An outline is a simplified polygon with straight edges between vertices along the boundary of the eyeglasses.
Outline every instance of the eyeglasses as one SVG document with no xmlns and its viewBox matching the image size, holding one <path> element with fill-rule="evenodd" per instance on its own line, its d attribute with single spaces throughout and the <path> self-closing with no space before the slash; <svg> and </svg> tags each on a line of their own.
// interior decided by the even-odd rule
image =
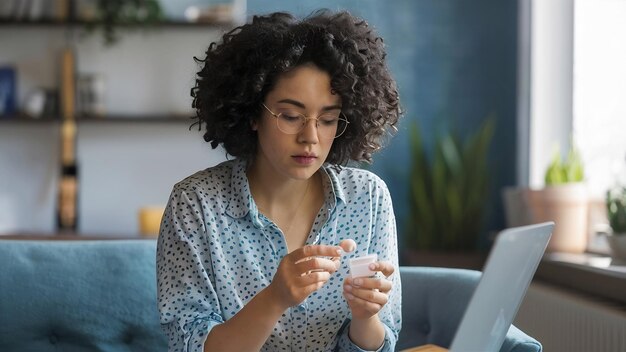
<svg viewBox="0 0 626 352">
<path fill-rule="evenodd" d="M 316 118 L 306 116 L 296 111 L 282 111 L 278 113 L 275 113 L 269 109 L 266 105 L 262 103 L 263 107 L 276 119 L 277 126 L 279 130 L 286 134 L 296 134 L 303 130 L 309 119 L 310 120 L 315 120 L 319 137 L 325 139 L 333 139 L 342 135 L 345 131 L 349 122 L 345 117 L 342 112 L 333 111 L 325 112 L 320 115 Z"/>
</svg>

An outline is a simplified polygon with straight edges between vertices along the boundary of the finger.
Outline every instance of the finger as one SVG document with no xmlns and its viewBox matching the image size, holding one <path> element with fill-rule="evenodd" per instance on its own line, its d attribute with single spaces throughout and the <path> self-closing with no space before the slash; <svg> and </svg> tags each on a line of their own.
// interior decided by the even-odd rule
<svg viewBox="0 0 626 352">
<path fill-rule="evenodd" d="M 361 299 L 365 301 L 377 304 L 383 306 L 388 302 L 388 298 L 387 294 L 374 290 L 369 289 L 365 289 L 351 286 L 347 285 L 349 286 L 344 286 L 344 291 L 351 294 L 353 296 Z"/>
<path fill-rule="evenodd" d="M 337 269 L 336 263 L 329 259 L 317 257 L 313 257 L 308 260 L 300 262 L 296 264 L 296 272 L 301 273 L 306 273 L 312 271 L 326 271 L 330 273 L 334 273 Z"/>
<path fill-rule="evenodd" d="M 341 255 L 342 248 L 338 246 L 322 245 L 306 245 L 292 252 L 290 255 L 293 255 L 296 262 L 304 258 L 320 256 L 325 257 L 336 257 Z"/>
<path fill-rule="evenodd" d="M 305 287 L 306 285 L 306 287 L 320 283 L 324 283 L 330 279 L 330 273 L 329 273 L 325 271 L 321 271 L 317 272 L 312 272 L 302 276 L 299 279 L 299 285 Z"/>
<path fill-rule="evenodd" d="M 357 309 L 361 309 L 366 311 L 373 315 L 377 313 L 382 309 L 382 305 L 365 300 L 350 293 L 344 292 L 343 294 L 347 301 L 351 309 L 352 310 Z"/>
<path fill-rule="evenodd" d="M 392 283 L 390 280 L 377 278 L 357 278 L 355 279 L 350 279 L 346 280 L 346 284 L 361 288 L 368 289 L 378 290 L 385 293 L 390 291 L 392 287 Z"/>
<path fill-rule="evenodd" d="M 378 271 L 382 273 L 385 277 L 389 277 L 390 276 L 394 273 L 395 269 L 393 265 L 389 262 L 385 261 L 379 261 L 369 265 L 369 269 L 373 271 Z"/>
<path fill-rule="evenodd" d="M 339 244 L 339 245 L 343 250 L 345 252 L 351 252 L 355 250 L 357 246 L 355 241 L 352 239 L 343 239 Z"/>
</svg>

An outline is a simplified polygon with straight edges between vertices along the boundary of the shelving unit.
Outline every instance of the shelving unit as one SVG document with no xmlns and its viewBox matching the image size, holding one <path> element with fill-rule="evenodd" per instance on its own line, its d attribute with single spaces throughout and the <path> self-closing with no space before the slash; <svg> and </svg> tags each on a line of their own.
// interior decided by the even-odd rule
<svg viewBox="0 0 626 352">
<path fill-rule="evenodd" d="M 170 115 L 166 114 L 152 115 L 116 115 L 94 116 L 76 116 L 76 123 L 89 122 L 100 122 L 104 123 L 108 122 L 121 123 L 125 122 L 158 123 L 166 122 L 171 123 L 191 123 L 194 121 L 189 117 L 193 114 L 188 115 Z M 22 28 L 38 28 L 53 29 L 76 31 L 88 31 L 87 26 L 91 24 L 100 24 L 92 22 L 80 20 L 59 20 L 51 19 L 29 20 L 17 20 L 9 18 L 0 18 L 0 29 L 13 27 Z M 235 28 L 238 24 L 234 22 L 209 22 L 205 21 L 193 22 L 178 20 L 165 20 L 158 23 L 145 24 L 133 23 L 118 23 L 115 25 L 123 28 L 149 30 L 158 30 L 163 28 L 170 29 L 190 29 L 207 28 L 226 31 L 230 29 Z M 0 116 L 0 124 L 11 123 L 47 123 L 62 122 L 62 117 L 44 116 L 35 118 L 19 113 L 14 116 Z"/>
<path fill-rule="evenodd" d="M 100 25 L 92 35 L 87 21 L 42 19 L 34 21 L 0 18 L 0 30 L 11 34 L 4 37 L 11 48 L 2 55 L 7 62 L 15 62 L 15 70 L 29 75 L 17 75 L 18 85 L 23 91 L 18 103 L 20 109 L 32 88 L 58 91 L 55 113 L 34 118 L 20 112 L 9 116 L 0 116 L 0 131 L 5 143 L 13 141 L 8 153 L 1 159 L 0 169 L 19 157 L 26 161 L 2 176 L 19 183 L 28 178 L 28 183 L 37 185 L 31 194 L 9 190 L 5 192 L 16 209 L 30 209 L 39 205 L 40 218 L 49 218 L 50 214 L 56 214 L 64 177 L 64 151 L 68 146 L 63 137 L 66 129 L 73 133 L 71 146 L 78 172 L 70 175 L 78 180 L 78 187 L 71 192 L 77 201 L 79 227 L 69 231 L 89 233 L 100 232 L 115 235 L 133 235 L 134 213 L 138 207 L 162 202 L 174 181 L 180 178 L 181 169 L 196 170 L 207 164 L 215 163 L 223 158 L 221 152 L 212 153 L 198 138 L 197 126 L 187 131 L 195 121 L 188 105 L 181 106 L 182 98 L 187 99 L 188 85 L 183 66 L 192 62 L 191 57 L 203 54 L 205 40 L 215 40 L 224 32 L 236 27 L 239 23 L 195 22 L 172 20 L 148 24 L 116 24 L 119 30 L 122 60 L 112 57 L 112 53 L 120 52 L 117 42 L 111 48 L 101 42 Z M 125 91 L 126 96 L 139 92 L 138 97 L 129 102 L 123 99 L 114 100 L 105 92 L 111 105 L 104 108 L 121 112 L 97 116 L 80 115 L 80 110 L 65 114 L 62 108 L 63 86 L 56 50 L 70 47 L 76 57 L 72 61 L 74 79 L 81 74 L 102 74 L 110 80 L 105 81 L 107 92 Z M 50 231 L 49 219 L 39 220 L 32 231 Z M 152 64 L 156 61 L 156 69 L 139 71 L 138 77 L 129 67 Z M 119 76 L 109 76 L 114 69 L 122 71 L 129 84 L 121 87 Z M 177 61 L 171 53 L 185 51 L 185 62 Z M 30 221 L 21 219 L 22 210 L 16 210 L 16 225 Z M 144 44 L 148 55 L 157 55 L 156 60 L 144 60 Z M 45 150 L 55 155 L 48 158 L 37 159 Z M 165 167 L 160 164 L 161 159 L 174 161 Z M 182 85 L 179 81 L 184 81 L 184 94 L 176 95 Z M 168 85 L 168 89 L 156 89 L 150 93 L 150 88 Z M 71 125 L 65 122 L 66 115 L 71 115 Z M 41 194 L 46 194 L 45 204 L 41 205 Z M 21 85 L 18 81 L 25 78 L 28 84 Z M 127 57 L 137 58 L 137 62 L 130 62 Z M 30 138 L 36 138 L 36 143 L 26 142 Z M 198 166 L 198 160 L 209 160 Z M 75 86 L 72 94 L 76 99 Z"/>
</svg>

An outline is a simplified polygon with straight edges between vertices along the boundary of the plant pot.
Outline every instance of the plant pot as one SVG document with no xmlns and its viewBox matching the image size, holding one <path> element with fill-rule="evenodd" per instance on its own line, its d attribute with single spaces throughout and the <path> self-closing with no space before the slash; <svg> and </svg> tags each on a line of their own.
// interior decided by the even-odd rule
<svg viewBox="0 0 626 352">
<path fill-rule="evenodd" d="M 583 183 L 570 183 L 566 184 L 546 187 L 542 190 L 531 193 L 530 202 L 534 222 L 555 221 L 555 227 L 551 239 L 547 247 L 546 251 L 551 252 L 560 252 L 581 253 L 585 251 L 588 243 L 588 197 L 586 185 Z"/>
<path fill-rule="evenodd" d="M 626 262 L 626 233 L 622 234 L 615 234 L 607 236 L 607 240 L 612 253 L 612 257 Z"/>
</svg>

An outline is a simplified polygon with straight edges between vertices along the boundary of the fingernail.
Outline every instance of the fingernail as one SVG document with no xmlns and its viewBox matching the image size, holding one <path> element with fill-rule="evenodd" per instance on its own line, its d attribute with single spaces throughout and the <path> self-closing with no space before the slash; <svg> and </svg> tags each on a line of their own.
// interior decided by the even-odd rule
<svg viewBox="0 0 626 352">
<path fill-rule="evenodd" d="M 369 265 L 369 269 L 371 270 L 375 270 L 376 268 L 376 264 L 372 263 Z"/>
<path fill-rule="evenodd" d="M 352 290 L 352 286 L 350 285 L 345 285 L 344 287 L 346 291 L 351 292 Z"/>
<path fill-rule="evenodd" d="M 345 297 L 349 300 L 355 299 L 354 298 L 354 296 L 352 294 L 346 293 L 345 292 Z"/>
<path fill-rule="evenodd" d="M 341 256 L 343 252 L 343 250 L 341 249 L 337 249 L 336 251 L 339 256 Z"/>
<path fill-rule="evenodd" d="M 356 286 L 360 286 L 362 282 L 363 281 L 359 278 L 358 278 L 354 280 L 353 284 Z"/>
</svg>

